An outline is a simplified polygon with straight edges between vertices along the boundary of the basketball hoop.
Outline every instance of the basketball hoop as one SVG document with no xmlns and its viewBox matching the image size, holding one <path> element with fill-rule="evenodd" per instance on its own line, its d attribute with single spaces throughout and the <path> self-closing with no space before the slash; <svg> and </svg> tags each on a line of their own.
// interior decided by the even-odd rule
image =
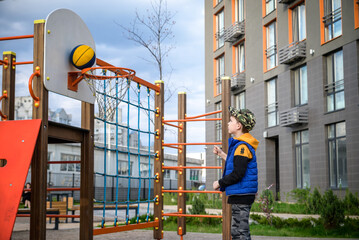
<svg viewBox="0 0 359 240">
<path fill-rule="evenodd" d="M 102 117 L 106 117 L 106 119 L 113 119 L 115 113 L 116 108 L 120 103 L 125 95 L 129 87 L 131 82 L 135 75 L 135 71 L 131 69 L 109 66 L 104 66 L 100 67 L 92 67 L 83 69 L 81 72 L 68 72 L 68 89 L 73 91 L 77 91 L 79 83 L 84 79 L 91 91 L 96 98 L 98 104 L 99 110 L 99 115 Z"/>
</svg>

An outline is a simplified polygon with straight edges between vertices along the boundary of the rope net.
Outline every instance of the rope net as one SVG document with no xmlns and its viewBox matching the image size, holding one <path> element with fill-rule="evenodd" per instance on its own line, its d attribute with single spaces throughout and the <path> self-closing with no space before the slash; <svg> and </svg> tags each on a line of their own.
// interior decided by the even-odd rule
<svg viewBox="0 0 359 240">
<path fill-rule="evenodd" d="M 139 223 L 140 213 L 146 212 L 146 222 L 153 221 L 150 217 L 150 204 L 154 202 L 153 192 L 151 190 L 154 178 L 153 173 L 153 163 L 154 157 L 153 148 L 154 134 L 155 136 L 153 120 L 155 112 L 154 105 L 154 91 L 135 82 L 129 77 L 119 77 L 109 78 L 105 80 L 96 80 L 85 77 L 86 81 L 96 94 L 95 119 L 95 149 L 100 150 L 95 152 L 95 169 L 102 169 L 95 173 L 95 187 L 102 186 L 103 192 L 95 191 L 95 207 L 98 203 L 102 208 L 102 215 L 101 228 L 105 227 L 105 221 L 112 221 L 114 226 L 117 226 L 122 220 L 126 225 L 129 224 L 133 213 L 130 209 L 134 209 L 137 216 L 136 223 Z M 106 76 L 113 75 L 113 72 L 101 70 L 102 76 Z M 120 208 L 126 210 L 120 212 Z"/>
</svg>

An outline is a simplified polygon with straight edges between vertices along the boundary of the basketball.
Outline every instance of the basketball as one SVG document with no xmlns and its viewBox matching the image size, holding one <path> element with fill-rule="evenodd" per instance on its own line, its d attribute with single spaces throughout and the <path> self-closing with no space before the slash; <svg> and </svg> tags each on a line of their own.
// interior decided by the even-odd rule
<svg viewBox="0 0 359 240">
<path fill-rule="evenodd" d="M 94 51 L 90 46 L 86 45 L 77 45 L 72 51 L 70 55 L 70 60 L 73 66 L 79 69 L 83 69 L 86 68 L 91 67 L 94 65 L 96 58 L 95 52 Z"/>
</svg>

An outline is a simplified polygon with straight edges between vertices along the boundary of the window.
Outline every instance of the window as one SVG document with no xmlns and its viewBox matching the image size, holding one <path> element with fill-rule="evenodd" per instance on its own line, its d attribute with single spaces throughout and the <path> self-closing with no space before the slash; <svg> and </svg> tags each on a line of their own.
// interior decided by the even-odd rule
<svg viewBox="0 0 359 240">
<path fill-rule="evenodd" d="M 236 16 L 236 20 L 237 22 L 241 22 L 244 21 L 244 0 L 236 0 L 236 4 L 235 8 L 236 10 L 235 12 Z"/>
<path fill-rule="evenodd" d="M 129 172 L 129 168 L 128 163 L 127 161 L 119 161 L 118 164 L 118 174 L 120 175 L 124 175 L 128 176 L 129 174 L 131 177 L 133 169 L 132 167 L 133 165 L 132 161 L 130 167 L 131 172 Z"/>
<path fill-rule="evenodd" d="M 47 155 L 47 160 L 48 162 L 51 161 L 52 157 L 51 158 L 52 153 L 50 152 L 48 152 Z M 47 164 L 47 170 L 50 170 L 51 169 L 51 165 L 53 164 Z"/>
<path fill-rule="evenodd" d="M 225 31 L 224 24 L 224 10 L 221 10 L 216 16 L 216 35 L 217 45 L 217 49 L 223 46 L 224 46 L 224 29 Z"/>
<path fill-rule="evenodd" d="M 239 73 L 245 71 L 245 47 L 244 42 L 242 42 L 235 47 L 235 51 L 236 73 Z"/>
<path fill-rule="evenodd" d="M 170 177 L 170 170 L 168 169 L 164 169 L 164 171 L 163 175 L 165 179 L 169 179 Z"/>
<path fill-rule="evenodd" d="M 198 181 L 199 179 L 199 170 L 190 170 L 190 180 Z"/>
<path fill-rule="evenodd" d="M 345 122 L 339 122 L 341 123 L 332 124 L 328 126 L 328 145 L 329 155 L 328 153 L 329 161 L 329 166 L 330 188 L 339 188 L 348 187 L 347 178 L 347 174 L 346 151 L 346 127 Z"/>
<path fill-rule="evenodd" d="M 240 93 L 235 95 L 234 98 L 235 104 L 235 108 L 238 109 L 244 109 L 245 107 L 245 91 L 244 91 Z"/>
<path fill-rule="evenodd" d="M 141 163 L 140 165 L 140 169 L 141 177 L 148 177 L 150 176 L 150 172 L 148 171 L 150 171 L 149 166 L 150 165 Z M 151 171 L 153 170 L 153 166 L 151 163 Z"/>
<path fill-rule="evenodd" d="M 60 171 L 80 172 L 80 164 L 69 163 L 67 164 L 62 163 L 60 166 Z M 61 153 L 61 161 L 80 161 L 81 159 L 80 155 L 76 155 L 68 154 Z"/>
<path fill-rule="evenodd" d="M 221 94 L 222 92 L 222 86 L 221 77 L 225 76 L 224 75 L 224 67 L 225 69 L 224 60 L 224 55 L 222 55 L 222 56 L 216 59 L 216 83 L 215 96 Z"/>
<path fill-rule="evenodd" d="M 265 0 L 265 7 L 266 11 L 265 14 L 267 15 L 276 9 L 276 4 L 277 0 Z"/>
<path fill-rule="evenodd" d="M 222 121 L 220 121 L 220 120 L 215 122 L 215 131 L 216 129 L 215 137 L 217 142 L 221 142 L 222 140 L 222 125 L 221 127 Z M 215 104 L 215 111 L 221 110 L 222 106 L 221 108 L 221 102 Z M 222 114 L 221 113 L 217 113 L 219 114 L 216 114 L 216 118 L 222 118 Z"/>
<path fill-rule="evenodd" d="M 330 40 L 341 35 L 342 33 L 342 21 L 341 0 L 323 0 L 324 4 L 323 7 L 324 15 L 322 19 L 322 23 L 324 27 L 324 40 L 325 42 Z"/>
<path fill-rule="evenodd" d="M 308 92 L 307 73 L 307 66 L 304 66 L 297 69 L 294 71 L 294 95 L 295 99 L 294 104 L 296 106 L 300 106 L 308 103 Z"/>
<path fill-rule="evenodd" d="M 305 5 L 306 4 L 302 3 L 291 10 L 292 18 L 292 42 L 296 42 L 304 40 L 306 37 L 306 18 Z"/>
<path fill-rule="evenodd" d="M 296 170 L 297 188 L 302 188 L 302 189 L 311 187 L 310 186 L 310 172 L 309 151 L 309 141 L 308 130 L 303 130 L 305 131 L 300 131 L 295 133 L 295 150 Z"/>
<path fill-rule="evenodd" d="M 343 52 L 344 51 L 340 50 L 326 57 L 327 77 L 327 84 L 325 85 L 325 89 L 327 96 L 327 111 L 329 112 L 334 111 L 345 108 L 344 89 L 344 80 L 343 57 Z"/>
<path fill-rule="evenodd" d="M 267 88 L 267 108 L 266 106 L 267 114 L 267 125 L 268 127 L 272 127 L 277 125 L 279 121 L 279 117 L 278 110 L 276 95 L 276 79 L 273 79 L 266 82 Z"/>
<path fill-rule="evenodd" d="M 276 65 L 277 67 L 277 56 L 276 37 L 276 22 L 273 22 L 267 26 L 266 27 L 266 48 L 265 52 L 266 56 L 266 70 L 268 70 L 274 68 Z"/>
</svg>

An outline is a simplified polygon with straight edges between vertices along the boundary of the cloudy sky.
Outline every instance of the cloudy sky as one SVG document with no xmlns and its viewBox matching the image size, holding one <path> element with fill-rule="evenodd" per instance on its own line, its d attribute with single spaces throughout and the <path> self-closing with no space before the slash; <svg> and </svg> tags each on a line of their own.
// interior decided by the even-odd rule
<svg viewBox="0 0 359 240">
<path fill-rule="evenodd" d="M 102 59 L 116 66 L 130 68 L 136 70 L 136 75 L 152 83 L 158 79 L 158 72 L 154 66 L 142 59 L 149 58 L 147 50 L 126 39 L 123 34 L 123 30 L 117 24 L 128 25 L 134 19 L 136 10 L 141 15 L 145 14 L 147 9 L 151 7 L 150 0 L 133 0 L 129 1 L 117 0 L 109 1 L 77 0 L 2 0 L 0 4 L 0 37 L 33 34 L 33 21 L 39 19 L 45 19 L 49 13 L 58 8 L 67 8 L 78 14 L 84 21 L 88 27 L 95 41 L 97 57 Z M 170 74 L 170 80 L 177 92 L 183 91 L 187 92 L 187 116 L 203 114 L 205 110 L 204 87 L 204 0 L 168 0 L 168 9 L 174 16 L 175 24 L 173 28 L 174 37 L 171 43 L 176 47 L 170 52 L 166 67 L 170 65 L 172 69 L 171 74 L 169 67 L 164 70 L 167 78 Z M 13 41 L 0 41 L 0 51 L 15 51 L 17 61 L 31 61 L 33 57 L 33 39 L 24 39 Z M 73 119 L 72 124 L 76 126 L 80 126 L 80 118 L 78 114 L 80 107 L 79 102 L 63 98 L 52 94 L 50 98 L 50 109 L 54 110 L 61 107 L 71 114 Z M 32 70 L 32 65 L 17 66 L 16 77 L 16 96 L 24 96 L 29 95 L 26 85 Z M 205 136 L 204 123 L 188 123 L 187 142 L 204 142 Z M 177 113 L 177 98 L 177 93 L 173 98 L 165 104 L 165 119 L 177 119 Z M 167 132 L 165 142 L 176 142 L 176 133 Z M 203 151 L 203 146 L 193 147 L 187 147 L 187 152 L 194 152 Z"/>
</svg>

